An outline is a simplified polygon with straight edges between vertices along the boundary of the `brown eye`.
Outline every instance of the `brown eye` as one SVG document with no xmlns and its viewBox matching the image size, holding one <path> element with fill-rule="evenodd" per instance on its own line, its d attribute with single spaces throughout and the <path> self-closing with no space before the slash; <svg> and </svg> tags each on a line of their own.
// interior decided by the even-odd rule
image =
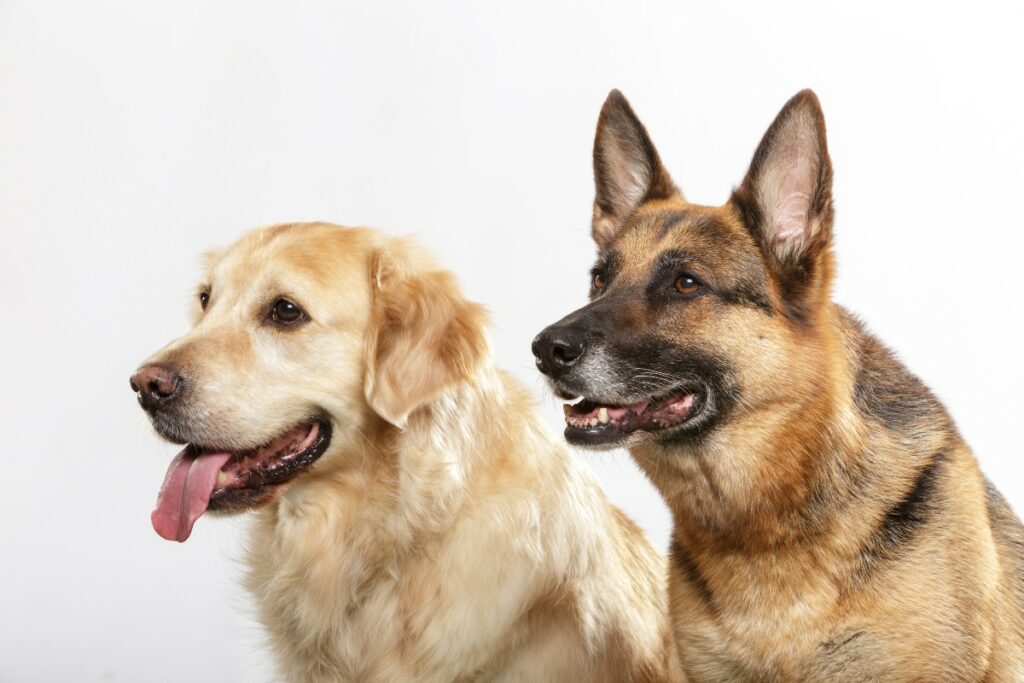
<svg viewBox="0 0 1024 683">
<path fill-rule="evenodd" d="M 210 295 L 208 291 L 201 291 L 199 294 L 199 299 L 200 305 L 202 310 L 206 310 L 210 299 Z"/>
<path fill-rule="evenodd" d="M 691 276 L 687 274 L 682 274 L 675 280 L 674 287 L 678 293 L 687 296 L 692 296 L 698 293 L 702 288 L 701 283 Z"/>
<path fill-rule="evenodd" d="M 286 299 L 282 298 L 276 301 L 272 307 L 270 312 L 270 316 L 274 322 L 284 325 L 293 325 L 303 321 L 306 317 L 305 313 L 294 303 Z"/>
<path fill-rule="evenodd" d="M 599 290 L 604 289 L 607 283 L 605 275 L 599 272 L 593 275 L 592 280 L 592 285 L 594 289 Z"/>
</svg>

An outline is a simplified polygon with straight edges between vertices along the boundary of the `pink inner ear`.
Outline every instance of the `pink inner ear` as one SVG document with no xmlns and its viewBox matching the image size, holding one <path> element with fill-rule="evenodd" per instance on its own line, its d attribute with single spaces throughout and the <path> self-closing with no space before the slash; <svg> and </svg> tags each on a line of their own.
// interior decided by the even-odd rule
<svg viewBox="0 0 1024 683">
<path fill-rule="evenodd" d="M 606 169 L 611 185 L 608 189 L 614 194 L 614 202 L 620 206 L 620 218 L 632 212 L 642 201 L 652 182 L 650 171 L 642 162 L 627 152 L 617 140 L 612 140 L 605 145 L 606 153 Z"/>
<path fill-rule="evenodd" d="M 780 198 L 775 209 L 773 239 L 777 242 L 785 242 L 802 239 L 806 233 L 810 200 L 807 194 L 797 193 Z"/>
<path fill-rule="evenodd" d="M 793 243 L 796 247 L 807 236 L 810 206 L 810 190 L 813 182 L 811 164 L 807 158 L 799 156 L 781 182 L 776 195 L 777 198 L 772 213 L 772 241 L 776 243 Z"/>
</svg>

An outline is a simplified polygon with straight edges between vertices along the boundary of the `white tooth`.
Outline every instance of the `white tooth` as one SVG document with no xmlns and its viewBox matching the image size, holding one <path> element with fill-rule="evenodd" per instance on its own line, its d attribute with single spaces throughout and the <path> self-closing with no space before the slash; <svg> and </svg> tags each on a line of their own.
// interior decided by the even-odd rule
<svg viewBox="0 0 1024 683">
<path fill-rule="evenodd" d="M 609 422 L 609 418 L 608 411 L 606 407 L 600 407 L 598 414 L 598 422 L 602 424 L 606 424 Z"/>
<path fill-rule="evenodd" d="M 217 483 L 220 485 L 223 485 L 227 483 L 229 479 L 229 477 L 227 473 L 223 471 L 219 471 L 217 479 Z"/>
<path fill-rule="evenodd" d="M 588 419 L 588 425 L 592 427 L 597 425 L 598 421 L 596 417 Z"/>
</svg>

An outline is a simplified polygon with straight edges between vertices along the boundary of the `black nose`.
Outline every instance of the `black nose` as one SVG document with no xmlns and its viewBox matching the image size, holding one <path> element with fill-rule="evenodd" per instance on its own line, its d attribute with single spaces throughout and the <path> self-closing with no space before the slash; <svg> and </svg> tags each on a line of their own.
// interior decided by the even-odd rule
<svg viewBox="0 0 1024 683">
<path fill-rule="evenodd" d="M 582 356 L 586 348 L 582 335 L 577 331 L 570 328 L 548 328 L 535 338 L 532 344 L 532 351 L 536 358 L 537 367 L 542 373 L 554 376 L 561 375 L 573 366 Z"/>
<path fill-rule="evenodd" d="M 181 375 L 172 369 L 159 365 L 148 365 L 140 368 L 130 377 L 130 385 L 132 390 L 136 392 L 140 403 L 144 409 L 151 412 L 166 405 L 180 395 L 180 389 L 183 383 L 183 379 Z"/>
</svg>

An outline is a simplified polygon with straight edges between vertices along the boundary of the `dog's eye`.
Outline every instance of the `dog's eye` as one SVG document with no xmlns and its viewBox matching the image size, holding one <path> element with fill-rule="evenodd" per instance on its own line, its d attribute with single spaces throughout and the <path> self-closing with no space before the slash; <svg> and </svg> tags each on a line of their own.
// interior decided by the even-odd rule
<svg viewBox="0 0 1024 683">
<path fill-rule="evenodd" d="M 274 322 L 284 325 L 293 325 L 305 320 L 306 316 L 302 309 L 294 303 L 286 299 L 282 298 L 276 301 L 272 307 L 270 312 L 270 316 Z"/>
<path fill-rule="evenodd" d="M 701 283 L 692 276 L 685 273 L 677 277 L 674 284 L 675 290 L 680 294 L 687 296 L 693 296 L 700 292 L 702 288 Z"/>
<path fill-rule="evenodd" d="M 592 277 L 592 285 L 595 290 L 603 290 L 607 284 L 607 280 L 605 275 L 600 272 L 595 272 Z"/>
<path fill-rule="evenodd" d="M 199 294 L 199 299 L 200 305 L 202 310 L 206 310 L 210 299 L 210 295 L 208 291 L 201 291 Z"/>
</svg>

